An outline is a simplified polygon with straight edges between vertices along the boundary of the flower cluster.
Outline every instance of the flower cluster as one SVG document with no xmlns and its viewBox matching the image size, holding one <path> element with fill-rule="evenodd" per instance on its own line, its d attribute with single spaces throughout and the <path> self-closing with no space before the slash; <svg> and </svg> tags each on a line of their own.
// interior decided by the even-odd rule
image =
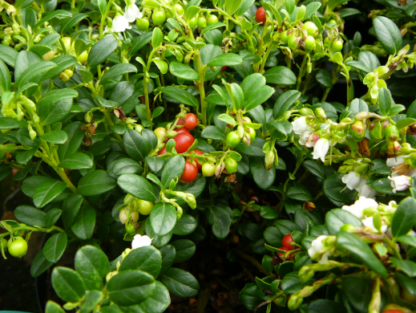
<svg viewBox="0 0 416 313">
<path fill-rule="evenodd" d="M 136 20 L 142 18 L 143 14 L 140 11 L 136 4 L 132 3 L 128 3 L 131 1 L 126 1 L 126 5 L 124 13 L 123 13 L 119 7 L 117 7 L 118 10 L 115 17 L 112 22 L 112 26 L 110 27 L 106 27 L 105 32 L 123 32 L 127 30 L 127 29 L 131 29 L 130 23 L 134 23 Z"/>
</svg>

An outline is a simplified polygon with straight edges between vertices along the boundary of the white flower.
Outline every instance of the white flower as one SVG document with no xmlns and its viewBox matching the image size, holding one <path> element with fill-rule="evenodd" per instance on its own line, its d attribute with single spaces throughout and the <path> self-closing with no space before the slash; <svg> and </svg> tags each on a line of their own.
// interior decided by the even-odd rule
<svg viewBox="0 0 416 313">
<path fill-rule="evenodd" d="M 375 228 L 374 223 L 373 216 L 371 216 L 367 218 L 362 220 L 363 225 L 370 228 L 375 232 L 377 232 L 379 231 Z M 389 226 L 385 225 L 382 221 L 381 229 L 382 233 L 385 233 L 387 231 L 388 227 Z"/>
<path fill-rule="evenodd" d="M 329 147 L 329 142 L 328 140 L 324 138 L 320 138 L 316 143 L 314 148 L 313 155 L 313 159 L 318 159 L 320 158 L 322 162 L 325 162 L 325 158 L 327 153 L 328 153 Z"/>
<path fill-rule="evenodd" d="M 311 148 L 313 148 L 318 140 L 319 140 L 319 135 L 318 135 L 314 133 L 314 134 L 309 135 L 309 136 L 306 140 L 306 147 Z"/>
<path fill-rule="evenodd" d="M 142 236 L 138 234 L 136 234 L 133 239 L 132 244 L 132 249 L 134 249 L 146 246 L 150 246 L 152 242 L 152 240 L 149 236 L 145 235 Z"/>
<path fill-rule="evenodd" d="M 126 7 L 124 15 L 124 16 L 127 20 L 130 23 L 134 22 L 137 19 L 142 18 L 143 14 L 141 13 L 139 9 L 135 4 L 132 4 L 127 6 Z"/>
<path fill-rule="evenodd" d="M 356 172 L 352 171 L 342 177 L 342 182 L 346 185 L 348 189 L 353 190 L 358 188 L 361 182 L 361 177 Z"/>
<path fill-rule="evenodd" d="M 118 15 L 113 19 L 112 24 L 112 30 L 115 32 L 123 32 L 127 29 L 131 29 L 131 26 L 130 26 L 128 21 L 125 16 L 120 15 Z"/>
<path fill-rule="evenodd" d="M 370 199 L 365 197 L 360 197 L 353 205 L 349 206 L 343 205 L 342 209 L 349 212 L 355 216 L 360 219 L 363 217 L 363 211 L 368 208 L 377 208 L 378 204 L 374 199 Z"/>
<path fill-rule="evenodd" d="M 394 167 L 400 164 L 403 164 L 404 162 L 404 156 L 397 156 L 399 157 L 389 158 L 386 160 L 386 165 L 390 167 Z"/>
<path fill-rule="evenodd" d="M 319 252 L 325 247 L 323 243 L 323 240 L 327 238 L 329 236 L 322 235 L 320 236 L 319 236 L 311 242 L 311 247 L 308 249 L 308 253 L 311 258 L 313 258 L 315 254 Z M 326 264 L 328 260 L 329 252 L 325 252 L 319 261 L 320 264 Z"/>
<path fill-rule="evenodd" d="M 401 176 L 390 177 L 392 176 L 387 177 L 391 180 L 391 186 L 393 189 L 393 193 L 395 193 L 398 191 L 403 191 L 407 189 L 408 189 L 409 186 L 411 186 L 411 178 L 405 175 L 399 175 Z"/>
<path fill-rule="evenodd" d="M 299 140 L 299 144 L 304 145 L 302 146 L 307 145 L 307 140 L 311 134 L 311 132 L 309 131 L 305 131 L 305 132 L 301 134 Z"/>
<path fill-rule="evenodd" d="M 359 187 L 359 196 L 362 197 L 370 198 L 374 199 L 376 195 L 376 190 L 375 190 L 370 186 L 365 183 L 360 189 Z M 366 180 L 365 181 L 366 183 Z"/>
<path fill-rule="evenodd" d="M 306 122 L 306 116 L 303 116 L 296 119 L 296 120 L 292 122 L 293 130 L 296 135 L 302 135 L 304 132 L 309 131 L 310 131 L 310 127 Z"/>
<path fill-rule="evenodd" d="M 397 208 L 397 204 L 395 200 L 394 202 L 393 200 L 389 202 L 388 206 L 386 206 L 384 207 L 388 210 L 386 211 L 390 211 L 395 212 Z"/>
</svg>

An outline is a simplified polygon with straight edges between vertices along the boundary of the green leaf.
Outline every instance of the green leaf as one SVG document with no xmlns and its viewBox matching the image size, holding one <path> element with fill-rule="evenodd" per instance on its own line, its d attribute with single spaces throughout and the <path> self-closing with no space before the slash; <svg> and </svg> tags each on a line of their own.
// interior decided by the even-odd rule
<svg viewBox="0 0 416 313">
<path fill-rule="evenodd" d="M 386 17 L 382 16 L 379 16 L 373 19 L 373 24 L 377 38 L 385 50 L 391 55 L 395 54 L 401 49 L 402 45 L 402 37 L 399 29 L 393 21 Z"/>
<path fill-rule="evenodd" d="M 33 261 L 30 270 L 30 274 L 35 278 L 39 276 L 54 264 L 54 263 L 49 261 L 45 258 L 43 253 L 43 249 L 41 249 L 36 256 Z"/>
<path fill-rule="evenodd" d="M 156 287 L 151 295 L 144 301 L 139 304 L 135 305 L 134 308 L 138 308 L 137 312 L 151 312 L 160 313 L 164 312 L 169 307 L 170 303 L 170 297 L 168 289 L 160 282 L 156 280 Z"/>
<path fill-rule="evenodd" d="M 334 203 L 338 208 L 345 204 L 351 202 L 351 199 L 354 199 L 354 193 L 355 191 L 347 189 L 345 185 L 340 178 L 343 176 L 337 173 L 333 174 L 324 181 L 323 189 L 324 193 L 332 203 Z"/>
<path fill-rule="evenodd" d="M 105 0 L 97 0 L 97 2 L 101 15 L 104 15 L 106 11 L 107 7 L 107 1 Z"/>
<path fill-rule="evenodd" d="M 95 290 L 90 291 L 88 290 L 85 295 L 85 299 L 84 303 L 80 306 L 81 312 L 80 310 L 81 313 L 92 312 L 98 304 L 100 304 L 103 299 L 104 295 L 101 291 Z"/>
<path fill-rule="evenodd" d="M 162 173 L 161 180 L 162 183 L 165 188 L 169 188 L 169 186 L 172 180 L 176 178 L 176 180 L 180 178 L 184 170 L 185 164 L 185 159 L 182 157 L 177 155 L 172 158 L 170 158 L 164 166 Z"/>
<path fill-rule="evenodd" d="M 176 240 L 170 243 L 175 247 L 176 254 L 175 255 L 174 263 L 179 263 L 183 262 L 187 260 L 193 256 L 196 250 L 196 247 L 194 243 L 190 240 L 184 239 L 179 239 L 181 240 Z"/>
<path fill-rule="evenodd" d="M 74 56 L 67 55 L 63 55 L 53 59 L 52 62 L 56 64 L 57 66 L 49 70 L 42 75 L 42 77 L 41 81 L 43 81 L 53 77 L 61 73 L 61 72 L 79 62 L 78 61 Z"/>
<path fill-rule="evenodd" d="M 170 63 L 170 70 L 171 74 L 177 77 L 181 78 L 185 80 L 191 80 L 195 81 L 200 79 L 198 73 L 189 66 L 178 62 L 174 61 Z"/>
<path fill-rule="evenodd" d="M 202 137 L 204 138 L 217 140 L 224 141 L 226 138 L 224 131 L 222 131 L 219 127 L 210 125 L 210 126 L 205 127 L 201 134 Z"/>
<path fill-rule="evenodd" d="M 61 28 L 61 33 L 64 33 L 70 30 L 76 25 L 80 23 L 81 21 L 87 17 L 88 17 L 88 14 L 84 13 L 77 13 L 73 14 L 72 18 L 67 19 L 62 25 Z"/>
<path fill-rule="evenodd" d="M 100 249 L 94 246 L 86 245 L 78 250 L 75 256 L 75 268 L 79 274 L 80 274 L 84 281 L 87 289 L 90 290 L 96 289 L 99 290 L 103 289 L 105 276 L 109 273 L 110 269 L 110 265 L 107 257 L 104 252 Z"/>
<path fill-rule="evenodd" d="M 185 17 L 187 21 L 191 20 L 194 17 L 199 13 L 200 9 L 198 6 L 192 5 L 189 6 L 187 5 L 185 13 Z"/>
<path fill-rule="evenodd" d="M 211 206 L 213 207 L 208 207 L 205 211 L 208 223 L 212 225 L 212 229 L 215 236 L 219 239 L 223 239 L 227 237 L 230 231 L 231 222 L 231 218 L 225 208 L 221 206 Z"/>
<path fill-rule="evenodd" d="M 140 176 L 133 174 L 124 174 L 118 177 L 117 183 L 121 189 L 139 199 L 155 202 L 158 196 L 152 185 L 144 178 Z"/>
<path fill-rule="evenodd" d="M 44 140 L 51 143 L 58 144 L 62 144 L 66 142 L 68 138 L 67 134 L 65 131 L 61 130 L 55 130 L 42 135 L 40 137 Z"/>
<path fill-rule="evenodd" d="M 300 98 L 301 94 L 299 91 L 295 90 L 289 90 L 280 95 L 275 104 L 273 108 L 273 116 L 276 120 L 277 119 L 281 116 L 293 106 L 296 101 Z"/>
<path fill-rule="evenodd" d="M 352 254 L 361 262 L 367 266 L 367 267 L 383 277 L 387 277 L 387 270 L 378 258 L 374 254 L 370 247 L 361 239 L 357 236 L 353 234 L 341 231 L 337 235 L 337 247 L 344 249 L 348 251 Z"/>
<path fill-rule="evenodd" d="M 161 73 L 162 74 L 166 74 L 168 70 L 168 65 L 165 61 L 157 59 L 153 59 L 152 61 L 154 62 L 159 69 Z"/>
<path fill-rule="evenodd" d="M 313 197 L 312 196 L 305 186 L 300 184 L 295 183 L 295 185 L 289 187 L 287 191 L 287 196 L 292 199 L 302 201 L 313 201 Z"/>
<path fill-rule="evenodd" d="M 307 170 L 320 179 L 323 180 L 325 179 L 325 169 L 324 165 L 318 163 L 312 160 L 305 160 L 303 164 Z"/>
<path fill-rule="evenodd" d="M 343 280 L 342 285 L 343 290 L 342 294 L 351 306 L 359 312 L 362 313 L 368 312 L 369 305 L 372 298 L 372 294 L 371 285 L 367 283 L 364 279 L 357 277 L 347 277 Z"/>
<path fill-rule="evenodd" d="M 173 98 L 174 99 L 180 103 L 194 107 L 199 107 L 199 103 L 197 99 L 189 92 L 179 87 L 171 86 L 167 86 L 162 89 L 162 93 L 169 97 Z"/>
<path fill-rule="evenodd" d="M 93 160 L 90 156 L 86 154 L 81 152 L 77 152 L 64 159 L 59 165 L 59 167 L 60 167 L 73 170 L 84 169 L 88 169 L 93 167 Z"/>
<path fill-rule="evenodd" d="M 39 62 L 32 65 L 25 70 L 20 74 L 18 79 L 16 81 L 16 85 L 19 89 L 21 87 L 31 80 L 36 77 L 57 66 L 55 63 L 48 61 L 42 61 L 44 62 Z"/>
<path fill-rule="evenodd" d="M 138 161 L 143 161 L 145 157 L 149 154 L 150 150 L 146 142 L 146 141 L 141 134 L 134 130 L 129 130 L 124 134 L 123 141 L 126 151 L 129 155 L 129 156 Z"/>
<path fill-rule="evenodd" d="M 321 7 L 322 4 L 319 2 L 311 2 L 306 5 L 306 12 L 304 18 L 304 20 L 309 18 L 314 14 L 315 14 L 317 10 Z"/>
<path fill-rule="evenodd" d="M 346 224 L 352 225 L 358 227 L 362 227 L 363 225 L 360 219 L 359 219 L 351 213 L 341 209 L 334 209 L 326 213 L 325 218 L 325 226 L 327 227 L 329 234 L 334 235 L 335 235 L 339 232 L 341 227 Z"/>
<path fill-rule="evenodd" d="M 133 270 L 129 271 L 121 272 L 113 277 L 107 284 L 108 295 L 111 301 L 121 306 L 125 306 L 134 305 L 144 301 L 151 295 L 156 287 L 155 281 L 153 277 L 149 274 L 139 270 Z"/>
<path fill-rule="evenodd" d="M 157 48 L 158 47 L 162 44 L 163 40 L 163 34 L 159 27 L 157 27 L 153 29 L 152 40 L 152 44 L 153 48 Z"/>
<path fill-rule="evenodd" d="M 399 269 L 405 273 L 410 277 L 415 277 L 416 275 L 416 263 L 409 260 L 400 260 L 393 257 L 390 258 L 390 259 L 393 264 L 399 268 L 397 269 Z"/>
<path fill-rule="evenodd" d="M 221 22 L 217 22 L 217 23 L 212 24 L 204 28 L 201 33 L 202 35 L 214 29 L 220 28 L 221 27 L 225 27 L 226 25 L 226 24 Z"/>
<path fill-rule="evenodd" d="M 113 189 L 117 185 L 116 180 L 108 175 L 106 171 L 102 170 L 96 170 L 87 174 L 81 178 L 78 184 L 78 191 L 81 195 L 86 196 L 93 196 L 102 194 Z"/>
<path fill-rule="evenodd" d="M 60 305 L 50 300 L 49 300 L 46 305 L 45 313 L 65 313 L 65 312 L 61 307 Z"/>
<path fill-rule="evenodd" d="M 57 181 L 46 181 L 38 186 L 35 190 L 33 197 L 33 201 L 36 207 L 41 208 L 43 207 L 52 201 L 64 191 L 67 185 L 63 182 Z"/>
<path fill-rule="evenodd" d="M 104 83 L 113 80 L 122 75 L 133 72 L 137 73 L 137 68 L 133 64 L 127 63 L 120 63 L 122 64 L 117 64 L 113 66 L 105 73 L 101 79 L 101 83 Z"/>
<path fill-rule="evenodd" d="M 416 123 L 416 119 L 412 118 L 405 118 L 400 120 L 396 123 L 396 127 L 399 129 L 401 129 L 403 128 L 411 125 Z"/>
<path fill-rule="evenodd" d="M 332 10 L 336 7 L 346 2 L 345 0 L 329 0 L 328 3 L 328 7 L 331 11 Z"/>
<path fill-rule="evenodd" d="M 79 274 L 76 271 L 69 268 L 61 267 L 55 267 L 52 273 L 52 283 L 56 293 L 57 293 L 60 298 L 67 302 L 77 302 L 81 300 L 85 293 L 85 285 Z"/>
<path fill-rule="evenodd" d="M 217 56 L 208 63 L 208 66 L 233 66 L 242 64 L 243 60 L 240 55 L 228 53 L 224 54 L 222 54 Z"/>
<path fill-rule="evenodd" d="M 9 117 L 0 117 L 0 130 L 4 130 L 16 128 L 20 128 L 27 127 L 27 122 L 23 120 L 21 121 L 17 121 L 19 120 Z"/>
<path fill-rule="evenodd" d="M 262 189 L 266 189 L 270 187 L 274 182 L 276 177 L 276 171 L 274 165 L 268 170 L 265 167 L 263 158 L 253 157 L 254 158 L 250 158 L 250 170 L 254 180 L 258 186 Z"/>
<path fill-rule="evenodd" d="M 386 88 L 381 88 L 379 92 L 379 107 L 380 111 L 384 116 L 388 116 L 388 113 L 392 105 L 392 99 L 390 91 Z"/>
<path fill-rule="evenodd" d="M 129 50 L 129 54 L 132 55 L 149 43 L 152 39 L 152 32 L 147 32 L 143 33 L 134 39 L 133 42 L 132 48 Z"/>
<path fill-rule="evenodd" d="M 266 71 L 264 75 L 266 78 L 267 83 L 272 84 L 280 85 L 284 85 L 288 86 L 296 84 L 296 77 L 294 73 L 288 68 L 284 66 L 277 66 Z"/>
<path fill-rule="evenodd" d="M 75 220 L 78 214 L 81 207 L 82 201 L 83 203 L 83 198 L 81 195 L 77 194 L 78 195 L 72 195 L 65 199 L 62 205 L 62 219 L 64 226 L 67 230 L 71 227 Z"/>
<path fill-rule="evenodd" d="M 88 66 L 92 68 L 97 66 L 106 60 L 117 47 L 118 46 L 118 42 L 114 36 L 112 35 L 107 35 L 96 43 L 92 48 L 89 54 L 87 64 L 88 62 Z"/>
<path fill-rule="evenodd" d="M 109 164 L 107 168 L 107 172 L 108 172 L 110 176 L 115 177 L 119 176 L 123 174 L 139 174 L 139 175 L 144 171 L 142 166 L 140 164 L 133 160 L 129 158 L 122 158 L 114 161 Z"/>
<path fill-rule="evenodd" d="M 233 15 L 239 8 L 242 2 L 242 0 L 225 0 L 225 10 L 229 15 Z"/>
<path fill-rule="evenodd" d="M 193 216 L 186 214 L 184 214 L 177 222 L 173 230 L 173 234 L 176 235 L 184 236 L 190 234 L 195 230 L 197 226 L 197 222 L 195 218 Z"/>
<path fill-rule="evenodd" d="M 11 76 L 9 70 L 3 61 L 0 58 L 0 85 L 3 89 L 3 91 L 8 91 L 10 90 L 11 80 Z"/>
<path fill-rule="evenodd" d="M 82 207 L 75 220 L 71 228 L 71 229 L 76 236 L 81 239 L 86 240 L 91 238 L 93 234 L 96 221 L 96 213 L 94 208 L 88 205 Z"/>
<path fill-rule="evenodd" d="M 156 279 L 161 269 L 162 263 L 162 256 L 159 250 L 158 250 L 152 246 L 147 246 L 138 248 L 132 250 L 123 261 L 119 269 L 120 272 L 128 270 L 140 270 L 148 273 L 152 275 Z"/>
<path fill-rule="evenodd" d="M 45 94 L 42 98 L 37 104 L 37 112 L 41 120 L 44 125 L 51 125 L 64 119 L 70 112 L 74 98 L 78 96 L 78 92 L 74 90 L 70 89 L 54 89 Z"/>
<path fill-rule="evenodd" d="M 0 45 L 0 60 L 1 60 L 5 63 L 14 68 L 15 66 L 15 61 L 17 57 L 18 53 L 16 50 L 11 47 L 1 44 Z"/>
<path fill-rule="evenodd" d="M 393 237 L 397 237 L 405 235 L 412 229 L 416 222 L 416 210 L 414 209 L 416 206 L 416 199 L 412 197 L 408 197 L 400 202 L 399 206 L 394 214 L 392 222 L 391 229 Z"/>
<path fill-rule="evenodd" d="M 65 232 L 61 232 L 54 235 L 48 239 L 44 246 L 43 251 L 45 258 L 49 261 L 55 263 L 60 259 L 65 251 L 67 244 L 67 236 Z"/>
<path fill-rule="evenodd" d="M 15 217 L 21 222 L 26 224 L 28 225 L 35 226 L 46 227 L 46 213 L 39 209 L 37 209 L 33 207 L 25 205 L 21 205 L 16 208 L 14 212 Z"/>
<path fill-rule="evenodd" d="M 248 111 L 253 109 L 266 101 L 273 95 L 275 91 L 276 90 L 269 86 L 264 86 L 260 88 L 260 89 L 253 93 L 251 93 L 249 97 L 246 94 L 245 97 L 244 109 Z"/>
<path fill-rule="evenodd" d="M 171 204 L 159 202 L 154 205 L 154 206 L 150 214 L 150 222 L 153 229 L 156 234 L 160 236 L 163 236 L 167 234 L 172 231 L 177 221 L 177 213 L 175 207 Z"/>
<path fill-rule="evenodd" d="M 254 311 L 259 304 L 263 302 L 263 300 L 259 291 L 255 283 L 248 283 L 244 287 L 239 294 L 239 298 L 241 301 L 250 311 Z"/>
<path fill-rule="evenodd" d="M 161 282 L 168 288 L 170 292 L 176 296 L 185 298 L 195 296 L 198 292 L 199 288 L 199 284 L 193 275 L 188 272 L 178 268 L 170 268 L 166 273 L 161 276 Z"/>
<path fill-rule="evenodd" d="M 84 137 L 84 132 L 80 130 L 80 128 L 82 124 L 79 122 L 72 122 L 63 128 L 64 131 L 68 134 L 68 138 L 67 142 L 59 146 L 58 151 L 58 155 L 60 160 L 65 160 L 70 156 L 75 153 L 79 150 Z"/>
</svg>

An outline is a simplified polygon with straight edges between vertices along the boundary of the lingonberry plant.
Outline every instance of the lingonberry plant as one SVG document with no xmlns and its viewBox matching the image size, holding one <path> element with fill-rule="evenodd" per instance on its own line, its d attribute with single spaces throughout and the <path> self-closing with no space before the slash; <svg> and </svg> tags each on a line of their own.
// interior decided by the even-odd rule
<svg viewBox="0 0 416 313">
<path fill-rule="evenodd" d="M 50 270 L 52 285 L 63 303 L 47 302 L 46 313 L 75 309 L 79 312 L 164 312 L 171 303 L 171 297 L 198 297 L 201 275 L 184 265 L 210 240 L 227 243 L 224 258 L 242 271 L 237 277 L 245 277 L 238 299 L 251 312 L 413 312 L 416 308 L 416 234 L 414 228 L 416 221 L 416 107 L 414 33 L 416 5 L 413 1 L 379 0 L 373 10 L 363 13 L 340 0 L 266 0 L 259 2 L 252 0 L 96 0 L 92 1 L 18 0 L 13 3 L 0 0 L 2 21 L 0 39 L 0 180 L 13 174 L 25 194 L 33 200 L 33 205 L 20 205 L 13 211 L 17 220 L 1 220 L 0 248 L 4 258 L 25 256 L 33 232 L 45 232 L 48 239 L 31 264 L 31 274 L 35 277 Z M 368 40 L 364 45 L 360 31 L 347 37 L 347 29 L 359 19 L 370 21 L 371 29 L 361 31 Z M 55 266 L 69 246 L 76 247 L 74 268 Z M 109 260 L 109 243 L 123 252 Z M 203 312 L 208 302 L 198 298 L 198 312 Z"/>
</svg>

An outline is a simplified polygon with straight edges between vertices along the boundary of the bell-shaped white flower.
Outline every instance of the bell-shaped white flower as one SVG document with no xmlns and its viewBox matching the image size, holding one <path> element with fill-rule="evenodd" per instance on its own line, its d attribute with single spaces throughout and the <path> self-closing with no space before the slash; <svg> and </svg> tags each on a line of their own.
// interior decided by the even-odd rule
<svg viewBox="0 0 416 313">
<path fill-rule="evenodd" d="M 363 217 L 363 211 L 368 208 L 377 208 L 378 204 L 374 199 L 370 199 L 365 197 L 360 197 L 354 204 L 350 206 L 344 205 L 342 209 L 349 212 L 355 216 L 360 219 Z"/>
<path fill-rule="evenodd" d="M 305 131 L 305 132 L 301 134 L 299 140 L 299 144 L 303 145 L 304 147 L 307 143 L 307 140 L 311 134 L 309 131 Z"/>
<path fill-rule="evenodd" d="M 404 156 L 399 156 L 392 158 L 388 158 L 386 161 L 386 165 L 390 167 L 394 167 L 396 166 L 404 163 Z"/>
<path fill-rule="evenodd" d="M 311 242 L 311 246 L 308 250 L 308 253 L 311 258 L 314 258 L 315 254 L 319 253 L 325 246 L 323 242 L 328 236 L 322 235 L 320 236 L 319 236 Z M 320 264 L 326 264 L 328 261 L 329 252 L 325 252 L 321 257 L 319 261 Z"/>
<path fill-rule="evenodd" d="M 330 143 L 329 143 L 328 139 L 322 138 L 320 138 L 316 143 L 314 148 L 313 155 L 313 159 L 321 159 L 322 162 L 325 162 L 325 158 L 327 153 L 328 153 Z"/>
<path fill-rule="evenodd" d="M 150 246 L 152 242 L 152 240 L 149 236 L 145 235 L 142 236 L 138 234 L 136 234 L 133 239 L 132 244 L 132 249 L 134 249 L 146 246 Z"/>
<path fill-rule="evenodd" d="M 123 32 L 127 30 L 125 29 L 131 29 L 131 26 L 130 26 L 128 21 L 125 16 L 119 15 L 118 15 L 113 19 L 112 24 L 112 30 L 115 32 Z"/>
<path fill-rule="evenodd" d="M 296 119 L 296 120 L 292 122 L 293 130 L 295 134 L 301 136 L 304 132 L 312 130 L 311 129 L 311 127 L 307 124 L 306 120 L 306 116 L 303 116 Z"/>
<path fill-rule="evenodd" d="M 359 196 L 362 197 L 370 198 L 374 199 L 376 195 L 376 190 L 375 190 L 370 186 L 366 184 L 366 182 L 368 180 L 364 180 L 365 182 L 365 184 L 362 185 L 360 189 L 359 187 Z"/>
<path fill-rule="evenodd" d="M 124 16 L 127 20 L 130 23 L 135 22 L 135 20 L 143 17 L 142 11 L 141 13 L 139 9 L 134 3 L 127 6 L 126 7 L 125 11 Z"/>
<path fill-rule="evenodd" d="M 375 228 L 374 223 L 374 221 L 373 216 L 371 216 L 367 218 L 362 220 L 363 225 L 372 229 L 373 231 L 378 233 L 379 231 Z M 389 226 L 385 225 L 382 221 L 381 230 L 381 232 L 384 233 L 387 231 L 388 227 Z"/>
<path fill-rule="evenodd" d="M 361 177 L 356 172 L 352 171 L 342 177 L 342 181 L 345 185 L 346 183 L 347 188 L 351 190 L 354 190 L 358 188 L 361 182 Z"/>
<path fill-rule="evenodd" d="M 411 179 L 409 176 L 403 175 L 399 175 L 401 176 L 390 177 L 392 176 L 387 177 L 389 178 L 391 182 L 391 186 L 393 189 L 393 193 L 399 192 L 408 189 L 408 187 L 412 185 Z"/>
</svg>

